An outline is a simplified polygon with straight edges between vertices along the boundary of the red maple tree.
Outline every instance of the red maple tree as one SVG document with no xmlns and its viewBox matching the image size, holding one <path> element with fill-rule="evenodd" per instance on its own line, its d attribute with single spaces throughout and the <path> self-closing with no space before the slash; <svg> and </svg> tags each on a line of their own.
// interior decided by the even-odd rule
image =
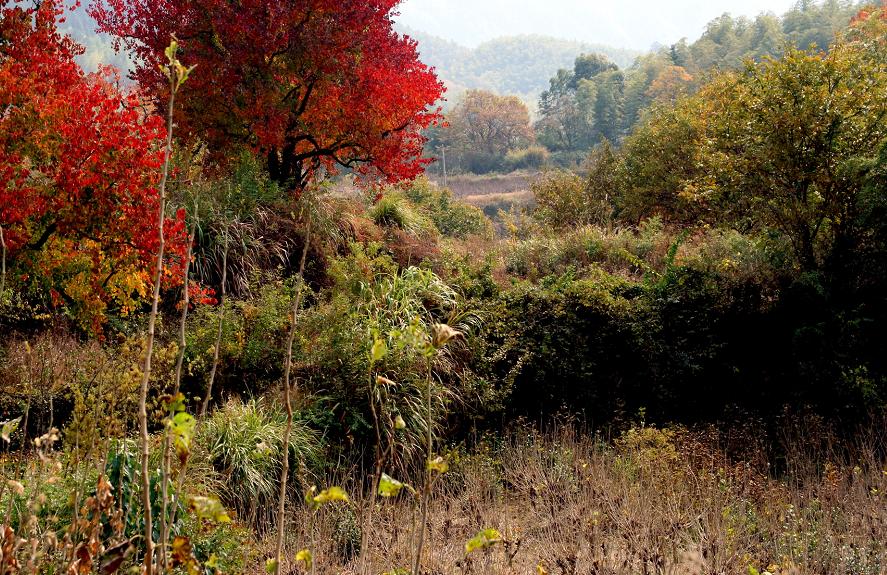
<svg viewBox="0 0 887 575">
<path fill-rule="evenodd" d="M 416 42 L 393 31 L 393 12 L 401 0 L 95 0 L 90 11 L 103 31 L 111 34 L 135 55 L 137 65 L 133 75 L 137 83 L 152 94 L 160 108 L 167 99 L 168 85 L 158 68 L 171 35 L 176 35 L 183 48 L 179 59 L 198 69 L 182 90 L 177 120 L 182 130 L 207 142 L 214 151 L 224 152 L 246 144 L 265 157 L 273 180 L 300 190 L 319 169 L 334 170 L 338 165 L 352 168 L 362 175 L 391 182 L 417 176 L 429 161 L 420 157 L 424 141 L 420 131 L 439 119 L 439 110 L 433 107 L 444 91 L 434 72 L 419 60 Z"/>
<path fill-rule="evenodd" d="M 46 0 L 29 9 L 11 0 L 0 3 L 0 224 L 3 228 L 7 256 L 17 277 L 42 287 L 56 304 L 65 304 L 87 328 L 99 329 L 108 304 L 124 311 L 135 306 L 153 283 L 150 272 L 159 242 L 155 219 L 159 199 L 155 185 L 159 177 L 165 128 L 161 119 L 147 114 L 135 96 L 121 93 L 107 74 L 85 75 L 74 59 L 83 48 L 58 33 L 56 23 L 62 12 L 59 0 Z M 172 283 L 180 283 L 186 240 L 183 212 L 167 222 L 169 264 L 166 275 Z"/>
</svg>

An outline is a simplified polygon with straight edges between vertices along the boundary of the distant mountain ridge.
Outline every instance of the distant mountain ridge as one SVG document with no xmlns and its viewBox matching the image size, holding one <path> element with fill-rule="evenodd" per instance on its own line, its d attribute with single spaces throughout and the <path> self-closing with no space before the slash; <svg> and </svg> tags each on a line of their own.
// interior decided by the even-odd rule
<svg viewBox="0 0 887 575">
<path fill-rule="evenodd" d="M 499 94 L 516 95 L 534 106 L 540 93 L 549 87 L 549 78 L 560 68 L 571 67 L 578 55 L 585 53 L 601 53 L 621 67 L 629 67 L 642 52 L 608 46 L 561 39 L 538 35 L 525 35 L 499 38 L 485 42 L 473 49 L 439 37 L 398 25 L 398 31 L 409 36 L 417 41 L 422 59 L 425 63 L 436 68 L 439 76 L 447 85 L 449 92 L 447 97 L 451 102 L 467 89 L 485 89 Z"/>
<path fill-rule="evenodd" d="M 398 31 L 418 41 L 421 57 L 425 63 L 436 68 L 438 74 L 448 87 L 447 99 L 451 102 L 467 89 L 486 89 L 496 93 L 519 96 L 534 107 L 540 93 L 548 87 L 550 78 L 558 69 L 572 67 L 574 61 L 581 53 L 602 53 L 621 67 L 629 67 L 642 52 L 536 35 L 505 37 L 485 42 L 473 49 L 466 47 L 445 39 L 397 25 Z M 96 34 L 94 22 L 83 6 L 67 14 L 61 29 L 86 47 L 87 53 L 79 60 L 86 69 L 93 70 L 100 64 L 111 64 L 124 71 L 129 69 L 130 64 L 125 54 L 115 53 L 107 36 Z"/>
</svg>

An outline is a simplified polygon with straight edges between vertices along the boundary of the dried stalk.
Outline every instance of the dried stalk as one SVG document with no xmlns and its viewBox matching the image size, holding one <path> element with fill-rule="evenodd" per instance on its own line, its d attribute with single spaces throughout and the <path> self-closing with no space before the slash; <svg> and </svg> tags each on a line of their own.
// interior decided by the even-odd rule
<svg viewBox="0 0 887 575">
<path fill-rule="evenodd" d="M 145 556 L 144 561 L 145 575 L 153 575 L 154 567 L 153 519 L 151 505 L 150 479 L 148 469 L 150 451 L 147 412 L 147 395 L 151 372 L 151 367 L 162 276 L 165 245 L 164 225 L 167 200 L 166 193 L 172 147 L 174 121 L 173 116 L 176 92 L 190 71 L 183 68 L 176 58 L 177 43 L 174 38 L 166 52 L 169 64 L 165 70 L 170 83 L 170 94 L 166 122 L 167 131 L 160 184 L 157 228 L 158 232 L 158 248 L 154 281 L 151 312 L 149 316 L 144 368 L 140 387 L 138 421 L 139 429 L 142 500 L 144 519 Z"/>
<path fill-rule="evenodd" d="M 222 262 L 221 293 L 218 305 L 218 320 L 217 333 L 214 348 L 213 360 L 209 379 L 199 415 L 200 420 L 205 419 L 211 397 L 218 366 L 225 311 L 224 306 L 226 295 L 227 271 L 227 261 L 229 249 L 229 236 L 227 228 L 225 231 L 225 243 Z"/>
<path fill-rule="evenodd" d="M 430 357 L 428 361 L 426 379 L 426 407 L 427 411 L 426 415 L 427 419 L 426 425 L 427 429 L 426 444 L 426 477 L 422 497 L 422 505 L 419 529 L 418 542 L 415 551 L 413 570 L 413 575 L 419 575 L 419 570 L 426 529 L 428 510 L 430 503 L 430 498 L 433 482 L 432 468 L 433 448 L 432 419 L 433 414 L 432 405 L 432 359 Z"/>
<path fill-rule="evenodd" d="M 179 330 L 179 347 L 175 373 L 173 397 L 177 396 L 180 391 L 182 370 L 186 345 L 186 325 L 189 309 L 189 276 L 193 245 L 195 240 L 197 225 L 197 218 L 195 217 L 189 238 L 185 261 L 182 306 Z M 168 489 L 171 470 L 171 446 L 170 435 L 168 431 L 164 434 L 163 457 L 161 534 L 160 561 L 163 571 L 168 571 L 169 567 L 167 554 L 169 539 L 170 522 L 167 517 L 168 513 L 169 498 Z M 174 417 L 171 412 L 168 417 Z M 197 213 L 195 204 L 195 214 Z"/>
<path fill-rule="evenodd" d="M 0 301 L 2 301 L 3 294 L 5 293 L 6 273 L 6 262 L 7 248 L 5 240 L 3 226 L 0 224 Z"/>
<path fill-rule="evenodd" d="M 286 492 L 289 469 L 289 445 L 293 422 L 293 414 L 290 385 L 292 361 L 292 350 L 296 332 L 298 314 L 301 306 L 304 284 L 304 273 L 308 249 L 311 241 L 312 223 L 310 212 L 308 217 L 306 234 L 301 256 L 298 277 L 298 286 L 292 309 L 290 332 L 288 338 L 284 374 L 284 389 L 287 420 L 283 443 L 283 463 L 281 472 L 277 519 L 278 528 L 275 557 L 275 575 L 280 575 L 282 559 L 285 522 Z M 298 394 L 298 387 L 294 391 Z"/>
</svg>

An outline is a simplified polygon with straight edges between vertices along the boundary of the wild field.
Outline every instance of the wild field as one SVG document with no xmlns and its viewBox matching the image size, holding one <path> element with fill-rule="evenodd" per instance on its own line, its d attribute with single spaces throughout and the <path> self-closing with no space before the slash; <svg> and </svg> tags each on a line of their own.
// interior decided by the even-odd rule
<svg viewBox="0 0 887 575">
<path fill-rule="evenodd" d="M 447 187 L 458 199 L 477 198 L 484 196 L 500 194 L 509 194 L 529 191 L 530 183 L 538 177 L 538 173 L 511 173 L 509 174 L 493 174 L 485 175 L 463 174 L 450 176 L 447 180 Z M 442 187 L 444 181 L 436 174 L 430 179 Z"/>
<path fill-rule="evenodd" d="M 209 575 L 241 573 L 279 575 L 585 575 L 887 575 L 887 396 L 887 7 L 801 2 L 783 17 L 717 18 L 698 41 L 659 48 L 624 71 L 601 55 L 580 55 L 541 95 L 537 122 L 517 97 L 473 90 L 443 116 L 443 85 L 411 40 L 393 28 L 398 0 L 91 1 L 85 14 L 133 58 L 127 82 L 107 67 L 89 74 L 80 67 L 82 48 L 59 28 L 71 8 L 59 0 L 0 1 L 0 575 Z M 443 148 L 463 174 L 441 186 L 423 175 Z"/>
<path fill-rule="evenodd" d="M 449 469 L 433 483 L 421 561 L 423 573 L 676 574 L 680 573 L 881 574 L 887 570 L 887 471 L 882 463 L 887 437 L 877 425 L 850 443 L 837 441 L 820 419 L 787 417 L 774 438 L 765 436 L 763 421 L 726 428 L 653 427 L 638 423 L 609 438 L 572 423 L 555 423 L 542 433 L 524 425 L 504 434 L 488 435 L 448 450 Z M 196 531 L 189 518 L 181 527 L 192 532 L 193 552 L 226 572 L 263 573 L 274 548 L 275 461 L 256 452 L 278 453 L 283 418 L 274 423 L 265 404 L 230 402 L 204 423 L 182 481 L 190 492 L 219 494 L 234 523 L 219 518 L 220 509 L 192 503 L 198 514 Z M 104 562 L 113 560 L 117 548 L 135 528 L 126 497 L 131 477 L 120 471 L 134 456 L 135 444 L 117 443 L 96 464 L 67 454 L 42 452 L 2 464 L 6 472 L 17 469 L 4 494 L 6 516 L 29 525 L 24 538 L 5 541 L 4 553 L 18 547 L 22 567 L 64 565 L 70 556 L 88 559 L 81 542 L 103 551 Z M 294 504 L 286 517 L 283 571 L 330 574 L 405 573 L 414 560 L 421 508 L 409 485 L 389 497 L 372 496 L 367 490 L 372 481 L 355 463 L 340 462 L 333 471 L 296 467 L 294 485 L 311 501 L 320 486 L 342 487 L 342 495 L 316 505 Z M 312 458 L 306 447 L 317 439 L 302 430 L 293 435 L 299 461 Z M 183 558 L 174 541 L 172 562 L 180 566 Z M 296 559 L 301 549 L 311 549 L 311 562 Z M 412 469 L 418 486 L 422 474 Z M 70 488 L 77 506 L 71 508 Z"/>
</svg>

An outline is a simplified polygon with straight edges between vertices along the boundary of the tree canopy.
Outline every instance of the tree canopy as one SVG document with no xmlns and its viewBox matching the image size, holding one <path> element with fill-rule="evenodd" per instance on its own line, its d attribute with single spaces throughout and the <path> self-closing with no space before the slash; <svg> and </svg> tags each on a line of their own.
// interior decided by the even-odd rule
<svg viewBox="0 0 887 575">
<path fill-rule="evenodd" d="M 478 90 L 469 90 L 448 117 L 450 126 L 448 137 L 450 145 L 463 155 L 480 154 L 494 159 L 504 157 L 508 151 L 528 145 L 533 139 L 529 111 L 524 103 L 516 96 L 498 96 L 489 92 Z"/>
<path fill-rule="evenodd" d="M 393 30 L 392 15 L 400 0 L 251 0 L 235 2 L 228 0 L 96 0 L 91 9 L 101 31 L 111 34 L 135 55 L 134 79 L 162 106 L 169 88 L 157 65 L 173 34 L 183 46 L 180 60 L 201 70 L 183 87 L 178 119 L 183 133 L 206 141 L 214 152 L 224 155 L 236 146 L 249 146 L 266 157 L 272 179 L 299 190 L 321 169 L 351 168 L 364 176 L 392 181 L 415 177 L 429 161 L 420 157 L 424 140 L 420 131 L 439 119 L 434 106 L 444 91 L 434 72 L 419 60 L 416 44 Z"/>
<path fill-rule="evenodd" d="M 134 95 L 122 95 L 106 75 L 85 75 L 74 60 L 82 48 L 57 32 L 56 19 L 61 12 L 59 1 L 45 0 L 36 8 L 26 8 L 4 0 L 0 17 L 0 123 L 0 225 L 3 229 L 4 251 L 20 281 L 46 293 L 55 304 L 67 303 L 88 327 L 98 328 L 109 303 L 125 311 L 154 284 L 150 272 L 159 237 L 154 216 L 159 202 L 156 186 L 165 131 L 161 119 L 143 113 L 144 106 Z M 182 214 L 166 222 L 170 264 L 181 265 L 185 244 Z M 180 274 L 169 273 L 168 278 L 180 278 Z"/>
<path fill-rule="evenodd" d="M 700 38 L 690 44 L 685 40 L 638 57 L 633 65 L 620 69 L 614 64 L 601 65 L 607 59 L 597 53 L 578 57 L 572 69 L 561 69 L 550 79 L 550 87 L 539 98 L 540 119 L 537 126 L 540 142 L 553 151 L 570 152 L 585 152 L 605 138 L 615 143 L 627 135 L 642 118 L 643 112 L 654 104 L 675 101 L 679 96 L 697 91 L 716 72 L 742 69 L 746 60 L 761 61 L 768 57 L 779 57 L 788 46 L 804 50 L 812 46 L 817 50 L 826 50 L 838 32 L 845 28 L 858 9 L 854 2 L 842 0 L 828 0 L 822 3 L 801 0 L 781 18 L 766 13 L 752 19 L 725 14 L 711 21 Z"/>
<path fill-rule="evenodd" d="M 879 13 L 862 13 L 847 32 L 842 34 L 829 51 L 789 49 L 781 58 L 749 63 L 743 71 L 722 73 L 693 96 L 682 97 L 675 105 L 660 105 L 624 142 L 619 159 L 619 203 L 623 216 L 636 221 L 657 214 L 678 222 L 727 223 L 744 230 L 773 230 L 790 240 L 798 265 L 809 272 L 839 261 L 861 241 L 860 214 L 866 211 L 863 194 L 874 157 L 887 140 L 887 28 Z"/>
</svg>

